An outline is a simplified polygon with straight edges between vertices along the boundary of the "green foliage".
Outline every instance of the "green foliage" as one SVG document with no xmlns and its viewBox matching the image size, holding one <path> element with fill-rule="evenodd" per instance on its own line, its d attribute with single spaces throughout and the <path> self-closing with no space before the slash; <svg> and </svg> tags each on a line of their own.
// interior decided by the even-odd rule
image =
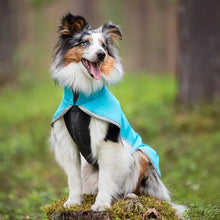
<svg viewBox="0 0 220 220">
<path fill-rule="evenodd" d="M 190 207 L 190 208 L 186 214 L 186 219 L 189 220 L 193 219 L 198 220 L 216 220 L 220 219 L 220 209 L 219 207 L 210 205 L 206 206 L 200 206 L 192 204 Z"/>
<path fill-rule="evenodd" d="M 174 78 L 167 76 L 139 75 L 128 76 L 121 83 L 111 90 L 120 101 L 124 111 L 134 129 L 141 134 L 145 143 L 153 146 L 160 155 L 160 165 L 162 173 L 162 179 L 170 190 L 173 201 L 189 205 L 189 214 L 192 218 L 217 219 L 219 214 L 220 195 L 219 188 L 219 159 L 220 151 L 219 147 L 220 141 L 219 102 L 204 106 L 198 106 L 193 109 L 189 109 L 175 105 L 176 86 Z M 66 177 L 54 160 L 49 149 L 48 139 L 50 130 L 50 123 L 52 116 L 61 100 L 63 91 L 45 77 L 41 79 L 35 77 L 27 82 L 22 82 L 22 86 L 18 88 L 13 86 L 1 89 L 0 102 L 0 159 L 1 163 L 0 170 L 0 219 L 36 219 L 43 219 L 42 207 L 67 194 Z M 42 72 L 40 76 L 49 75 Z"/>
</svg>

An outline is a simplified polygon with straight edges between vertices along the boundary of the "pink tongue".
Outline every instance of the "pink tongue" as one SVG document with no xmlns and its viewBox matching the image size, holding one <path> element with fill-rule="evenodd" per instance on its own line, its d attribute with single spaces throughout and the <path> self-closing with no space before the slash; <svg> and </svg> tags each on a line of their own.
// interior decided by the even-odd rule
<svg viewBox="0 0 220 220">
<path fill-rule="evenodd" d="M 97 81 L 98 80 L 101 78 L 101 72 L 99 66 L 99 65 L 100 64 L 96 63 L 89 62 L 89 68 L 88 69 L 89 71 Z"/>
</svg>

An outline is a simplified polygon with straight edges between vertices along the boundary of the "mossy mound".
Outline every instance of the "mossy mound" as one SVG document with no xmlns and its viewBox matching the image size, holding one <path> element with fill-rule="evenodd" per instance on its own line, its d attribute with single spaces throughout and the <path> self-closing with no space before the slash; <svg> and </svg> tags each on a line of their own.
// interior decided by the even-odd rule
<svg viewBox="0 0 220 220">
<path fill-rule="evenodd" d="M 63 205 L 67 198 L 64 198 L 44 207 L 44 212 L 48 219 L 54 220 L 63 219 L 88 219 L 92 220 L 93 219 L 118 220 L 127 219 L 131 220 L 148 219 L 174 220 L 178 220 L 174 209 L 166 202 L 150 197 L 142 196 L 137 198 L 116 200 L 112 205 L 112 207 L 108 209 L 104 212 L 95 212 L 91 211 L 91 207 L 95 200 L 95 195 L 84 195 L 83 197 L 82 206 L 74 206 L 68 209 L 64 209 Z M 155 212 L 148 211 L 154 208 Z"/>
</svg>

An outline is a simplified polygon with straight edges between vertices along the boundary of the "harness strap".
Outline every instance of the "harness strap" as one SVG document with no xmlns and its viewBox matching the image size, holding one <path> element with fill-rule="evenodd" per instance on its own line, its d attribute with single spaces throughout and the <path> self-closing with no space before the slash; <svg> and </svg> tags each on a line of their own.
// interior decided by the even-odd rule
<svg viewBox="0 0 220 220">
<path fill-rule="evenodd" d="M 98 168 L 98 164 L 96 159 L 96 162 L 92 157 L 91 145 L 90 134 L 89 126 L 91 117 L 87 114 L 82 111 L 79 107 L 75 105 L 79 96 L 79 93 L 72 93 L 74 94 L 74 98 L 73 102 L 74 104 L 70 109 L 64 116 L 64 120 L 68 131 L 73 140 L 76 144 L 78 148 L 79 151 L 89 164 L 91 164 L 97 168 Z"/>
</svg>

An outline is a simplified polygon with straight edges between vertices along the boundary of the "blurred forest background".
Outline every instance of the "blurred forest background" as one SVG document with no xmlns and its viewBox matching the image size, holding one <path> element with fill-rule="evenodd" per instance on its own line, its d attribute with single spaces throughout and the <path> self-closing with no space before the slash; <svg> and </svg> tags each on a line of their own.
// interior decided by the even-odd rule
<svg viewBox="0 0 220 220">
<path fill-rule="evenodd" d="M 188 205 L 191 219 L 220 219 L 220 192 L 219 188 L 220 170 L 219 160 L 220 156 L 220 23 L 220 1 L 216 0 L 128 0 L 124 1 L 90 0 L 0 0 L 0 7 L 0 104 L 0 219 L 43 219 L 42 207 L 56 199 L 67 195 L 67 187 L 65 175 L 55 162 L 51 153 L 47 141 L 50 130 L 50 121 L 62 97 L 62 89 L 58 88 L 51 80 L 49 70 L 54 46 L 57 39 L 57 29 L 61 16 L 67 12 L 84 16 L 94 28 L 98 27 L 108 20 L 121 26 L 123 33 L 123 41 L 119 42 L 120 46 L 120 53 L 125 72 L 124 81 L 117 86 L 111 89 L 120 101 L 127 116 L 135 130 L 141 134 L 145 142 L 155 148 L 160 156 L 160 164 L 164 182 L 170 190 L 174 201 Z"/>
</svg>

